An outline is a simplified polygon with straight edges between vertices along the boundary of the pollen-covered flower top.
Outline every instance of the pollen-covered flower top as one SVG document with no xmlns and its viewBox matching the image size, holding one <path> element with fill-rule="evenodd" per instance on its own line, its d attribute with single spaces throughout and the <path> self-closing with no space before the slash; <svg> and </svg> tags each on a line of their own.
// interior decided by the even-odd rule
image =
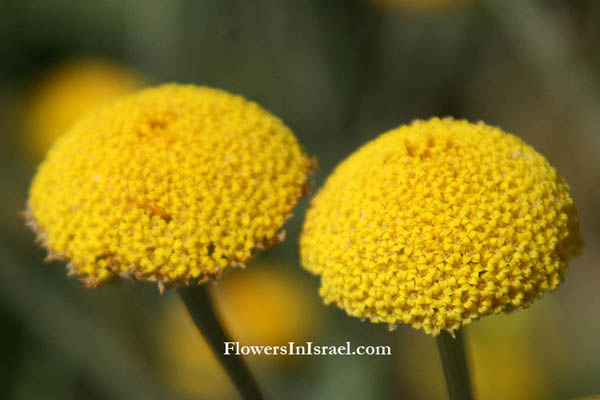
<svg viewBox="0 0 600 400">
<path fill-rule="evenodd" d="M 576 252 L 580 244 L 577 216 L 568 186 L 542 156 L 515 136 L 485 124 L 434 118 L 390 131 L 364 146 L 337 167 L 313 201 L 307 214 L 300 242 L 303 265 L 310 271 L 321 276 L 321 294 L 327 303 L 334 303 L 354 316 L 394 325 L 402 322 L 436 336 L 444 329 L 452 331 L 483 315 L 527 306 L 546 291 L 555 289 L 562 279 L 568 258 Z"/>
<path fill-rule="evenodd" d="M 70 260 L 70 270 L 90 286 L 97 286 L 115 274 L 162 282 L 194 282 L 216 276 L 228 266 L 243 265 L 257 250 L 270 247 L 280 240 L 279 231 L 297 201 L 305 192 L 305 184 L 312 165 L 292 133 L 283 123 L 256 104 L 216 89 L 173 84 L 168 84 L 124 97 L 89 114 L 56 142 L 39 168 L 31 186 L 28 210 L 31 222 L 53 257 Z"/>
</svg>

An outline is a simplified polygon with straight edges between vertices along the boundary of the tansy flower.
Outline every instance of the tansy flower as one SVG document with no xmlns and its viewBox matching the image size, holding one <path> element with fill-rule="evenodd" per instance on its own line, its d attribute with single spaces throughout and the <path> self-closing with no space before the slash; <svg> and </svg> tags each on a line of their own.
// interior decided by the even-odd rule
<svg viewBox="0 0 600 400">
<path fill-rule="evenodd" d="M 142 85 L 142 80 L 139 76 L 115 63 L 99 58 L 78 58 L 68 61 L 54 68 L 34 87 L 26 108 L 24 117 L 25 141 L 30 152 L 36 157 L 42 158 L 55 139 L 65 132 L 79 119 L 89 111 L 117 97 L 140 89 Z"/>
<path fill-rule="evenodd" d="M 117 275 L 166 283 L 179 282 L 189 284 L 218 276 L 226 268 L 243 265 L 258 251 L 272 246 L 282 239 L 280 230 L 299 198 L 304 194 L 307 177 L 313 163 L 305 154 L 292 133 L 281 121 L 256 104 L 216 89 L 188 85 L 168 84 L 124 97 L 88 114 L 55 143 L 40 166 L 31 186 L 28 207 L 29 219 L 52 258 L 70 260 L 69 269 L 92 288 Z"/>
<path fill-rule="evenodd" d="M 304 342 L 315 334 L 319 321 L 319 311 L 303 282 L 282 270 L 282 265 L 268 263 L 259 263 L 242 274 L 226 274 L 216 287 L 215 298 L 219 300 L 219 308 L 234 337 L 242 338 L 241 345 L 286 345 L 289 341 Z M 165 380 L 179 392 L 191 398 L 214 399 L 231 399 L 234 395 L 225 375 L 218 367 L 218 362 L 211 353 L 207 343 L 201 340 L 190 319 L 176 303 L 171 303 L 165 309 L 158 328 L 158 365 Z M 268 363 L 277 362 L 301 361 L 299 357 L 278 356 L 273 359 L 269 358 Z M 254 361 L 268 360 L 260 357 Z"/>
<path fill-rule="evenodd" d="M 339 165 L 314 199 L 307 214 L 300 242 L 302 262 L 308 270 L 321 276 L 321 295 L 327 304 L 334 303 L 350 315 L 392 325 L 404 323 L 437 337 L 442 329 L 452 331 L 484 315 L 526 307 L 547 291 L 555 289 L 563 278 L 568 259 L 578 250 L 580 243 L 577 214 L 566 183 L 539 153 L 514 136 L 482 123 L 433 118 L 403 126 L 386 133 L 364 146 Z"/>
</svg>

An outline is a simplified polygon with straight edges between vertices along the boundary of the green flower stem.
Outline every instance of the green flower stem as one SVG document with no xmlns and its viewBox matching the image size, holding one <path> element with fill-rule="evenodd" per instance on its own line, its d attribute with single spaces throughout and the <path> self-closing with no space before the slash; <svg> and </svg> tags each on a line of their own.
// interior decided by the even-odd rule
<svg viewBox="0 0 600 400">
<path fill-rule="evenodd" d="M 436 339 L 443 367 L 447 385 L 450 400 L 472 400 L 473 398 L 471 391 L 469 375 L 461 330 L 460 329 L 455 332 L 455 339 L 448 332 L 443 331 Z"/>
<path fill-rule="evenodd" d="M 178 292 L 195 324 L 204 338 L 207 342 L 241 395 L 246 400 L 258 400 L 263 399 L 261 392 L 250 370 L 241 356 L 232 355 L 224 355 L 224 342 L 230 342 L 232 341 L 224 330 L 214 309 L 209 287 L 209 283 L 197 286 L 183 287 L 178 288 Z"/>
</svg>

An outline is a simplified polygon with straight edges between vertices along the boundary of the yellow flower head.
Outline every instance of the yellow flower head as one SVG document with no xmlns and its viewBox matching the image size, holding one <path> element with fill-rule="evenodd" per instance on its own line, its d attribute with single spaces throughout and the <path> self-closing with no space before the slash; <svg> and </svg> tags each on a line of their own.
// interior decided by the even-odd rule
<svg viewBox="0 0 600 400">
<path fill-rule="evenodd" d="M 305 192 L 305 184 L 312 165 L 290 130 L 278 119 L 256 104 L 218 90 L 202 87 L 168 84 L 124 97 L 89 114 L 56 142 L 39 168 L 31 186 L 28 207 L 31 221 L 43 242 L 55 258 L 70 260 L 70 271 L 80 275 L 89 286 L 97 286 L 117 274 L 164 283 L 201 281 L 218 275 L 229 266 L 243 265 L 257 250 L 270 247 L 281 239 L 280 229 L 298 200 Z"/>
<path fill-rule="evenodd" d="M 141 79 L 133 73 L 118 65 L 102 59 L 86 58 L 78 58 L 67 62 L 54 69 L 37 85 L 27 106 L 25 116 L 26 144 L 33 155 L 42 158 L 55 139 L 65 132 L 79 119 L 89 111 L 101 105 L 114 98 L 140 89 L 142 85 Z"/>
<path fill-rule="evenodd" d="M 580 246 L 577 214 L 567 185 L 542 156 L 515 136 L 485 124 L 434 118 L 390 131 L 364 146 L 337 167 L 313 201 L 307 214 L 300 242 L 303 265 L 310 271 L 321 276 L 321 294 L 327 304 L 334 303 L 354 316 L 394 325 L 402 322 L 437 336 L 442 329 L 454 330 L 483 315 L 528 306 L 546 291 L 555 289 L 562 279 L 568 259 Z"/>
</svg>

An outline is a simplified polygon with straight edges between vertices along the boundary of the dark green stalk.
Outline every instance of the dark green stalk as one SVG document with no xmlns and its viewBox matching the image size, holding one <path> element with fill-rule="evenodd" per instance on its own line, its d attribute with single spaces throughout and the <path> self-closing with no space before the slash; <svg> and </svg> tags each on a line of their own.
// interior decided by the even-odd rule
<svg viewBox="0 0 600 400">
<path fill-rule="evenodd" d="M 178 289 L 179 294 L 185 305 L 193 321 L 234 384 L 241 395 L 245 400 L 258 400 L 263 399 L 261 392 L 250 370 L 244 361 L 242 357 L 234 354 L 228 355 L 224 355 L 225 347 L 224 343 L 232 341 L 229 336 L 224 330 L 214 309 L 208 283 L 203 285 L 187 287 L 183 286 Z"/>
<path fill-rule="evenodd" d="M 473 398 L 471 391 L 469 375 L 461 330 L 454 331 L 454 337 L 444 330 L 436 339 L 444 371 L 450 400 L 472 400 Z"/>
</svg>

